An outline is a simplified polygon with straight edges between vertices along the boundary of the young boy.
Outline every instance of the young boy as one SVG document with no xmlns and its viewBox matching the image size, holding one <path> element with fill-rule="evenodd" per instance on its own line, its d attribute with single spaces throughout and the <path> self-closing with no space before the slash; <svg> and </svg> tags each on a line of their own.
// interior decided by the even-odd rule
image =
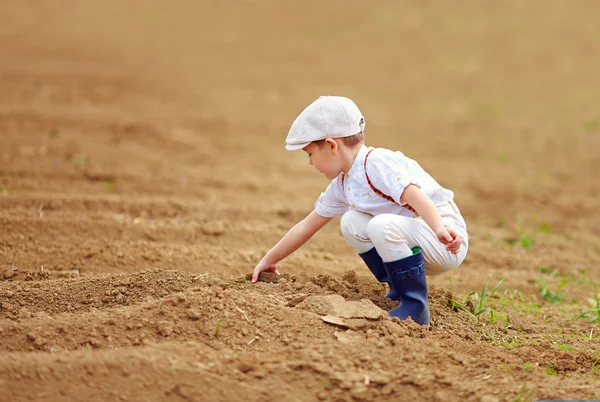
<svg viewBox="0 0 600 402">
<path fill-rule="evenodd" d="M 252 283 L 257 281 L 259 273 L 265 271 L 278 274 L 277 264 L 301 246 L 336 216 L 341 216 L 341 231 L 379 281 L 389 283 L 388 297 L 402 302 L 388 313 L 402 320 L 409 318 L 422 325 L 428 325 L 430 321 L 425 274 L 437 275 L 457 268 L 464 260 L 468 247 L 468 236 L 465 222 L 453 200 L 453 192 L 442 187 L 414 161 L 401 153 L 379 148 L 375 149 L 364 145 L 365 120 L 356 104 L 348 98 L 335 96 L 322 96 L 307 107 L 295 120 L 286 139 L 286 150 L 301 150 L 307 153 L 310 164 L 331 181 L 325 192 L 320 195 L 312 212 L 288 232 L 263 258 L 254 269 Z"/>
</svg>

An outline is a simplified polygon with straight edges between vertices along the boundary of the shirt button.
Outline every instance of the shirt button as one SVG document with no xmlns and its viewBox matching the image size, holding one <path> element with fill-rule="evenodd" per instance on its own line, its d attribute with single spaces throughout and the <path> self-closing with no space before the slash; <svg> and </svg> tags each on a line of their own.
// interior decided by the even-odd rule
<svg viewBox="0 0 600 402">
<path fill-rule="evenodd" d="M 350 187 L 347 188 L 348 192 L 350 192 Z"/>
<path fill-rule="evenodd" d="M 356 205 L 352 204 L 351 208 L 352 206 L 352 209 L 356 209 Z"/>
<path fill-rule="evenodd" d="M 371 198 L 371 193 L 369 192 L 368 194 L 368 198 Z"/>
<path fill-rule="evenodd" d="M 401 178 L 400 177 L 396 177 L 396 181 L 399 182 L 401 181 Z"/>
</svg>

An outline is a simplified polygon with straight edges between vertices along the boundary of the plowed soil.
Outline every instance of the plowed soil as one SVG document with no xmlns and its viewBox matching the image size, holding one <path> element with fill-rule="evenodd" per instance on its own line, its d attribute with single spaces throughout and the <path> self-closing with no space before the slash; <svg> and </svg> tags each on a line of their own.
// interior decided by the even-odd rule
<svg viewBox="0 0 600 402">
<path fill-rule="evenodd" d="M 600 399 L 600 311 L 575 320 L 583 312 L 597 308 L 600 258 L 600 113 L 600 8 L 596 2 L 432 3 L 335 1 L 331 2 L 110 1 L 4 2 L 0 7 L 0 393 L 1 401 L 449 401 L 524 401 L 538 399 Z M 449 275 L 429 278 L 432 325 L 428 328 L 390 318 L 386 311 L 394 306 L 340 233 L 337 219 L 280 265 L 281 277 L 265 275 L 253 286 L 247 277 L 261 257 L 286 231 L 307 214 L 327 182 L 309 166 L 303 153 L 287 153 L 282 145 L 291 122 L 305 106 L 322 93 L 353 97 L 367 118 L 367 145 L 398 149 L 418 161 L 445 186 L 453 190 L 472 234 L 466 263 Z"/>
</svg>

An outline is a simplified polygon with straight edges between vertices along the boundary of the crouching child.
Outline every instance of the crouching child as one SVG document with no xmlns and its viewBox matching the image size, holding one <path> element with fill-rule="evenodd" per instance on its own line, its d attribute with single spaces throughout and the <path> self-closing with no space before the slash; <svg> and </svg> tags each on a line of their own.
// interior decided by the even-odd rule
<svg viewBox="0 0 600 402">
<path fill-rule="evenodd" d="M 437 275 L 456 269 L 465 259 L 468 248 L 468 236 L 466 224 L 454 200 L 454 193 L 443 187 L 416 162 L 398 151 L 368 147 L 364 143 L 365 120 L 356 104 L 348 98 L 336 96 L 322 96 L 309 105 L 293 122 L 286 140 L 286 150 L 304 150 L 310 164 L 332 182 L 316 201 L 314 210 L 286 234 L 262 259 L 253 270 L 252 282 L 256 282 L 260 272 L 278 273 L 277 264 L 300 247 L 336 216 L 341 216 L 341 232 L 363 260 L 376 279 L 389 285 L 388 298 L 400 301 L 400 305 L 388 313 L 402 320 L 409 318 L 422 325 L 428 325 L 430 321 L 426 275 Z"/>
</svg>

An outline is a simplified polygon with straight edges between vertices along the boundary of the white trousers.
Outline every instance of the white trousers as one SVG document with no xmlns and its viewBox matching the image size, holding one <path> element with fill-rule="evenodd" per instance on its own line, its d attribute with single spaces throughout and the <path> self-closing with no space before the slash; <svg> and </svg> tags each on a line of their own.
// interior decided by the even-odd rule
<svg viewBox="0 0 600 402">
<path fill-rule="evenodd" d="M 446 249 L 426 222 L 420 217 L 414 218 L 391 214 L 383 214 L 374 216 L 352 209 L 341 217 L 341 230 L 344 236 L 358 253 L 363 253 L 375 247 L 384 262 L 395 261 L 412 255 L 412 247 L 420 247 L 426 264 L 426 275 L 438 275 L 457 268 L 465 259 L 468 248 L 468 236 L 465 222 L 455 203 L 451 201 L 437 206 L 444 224 L 457 230 L 461 236 L 462 243 L 458 254 L 453 254 Z"/>
</svg>

